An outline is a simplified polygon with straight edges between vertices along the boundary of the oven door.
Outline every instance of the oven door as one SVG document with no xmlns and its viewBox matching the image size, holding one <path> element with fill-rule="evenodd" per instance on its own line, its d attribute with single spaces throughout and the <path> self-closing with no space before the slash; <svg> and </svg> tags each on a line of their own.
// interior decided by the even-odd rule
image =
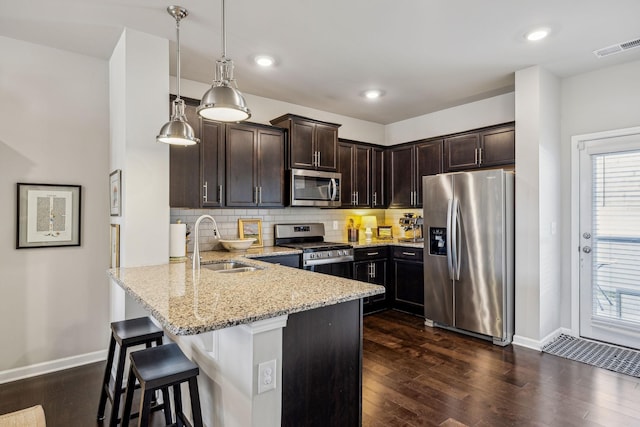
<svg viewBox="0 0 640 427">
<path fill-rule="evenodd" d="M 341 177 L 340 173 L 292 169 L 291 172 L 291 183 L 290 187 L 291 193 L 291 206 L 341 207 L 341 202 L 340 183 Z"/>
<path fill-rule="evenodd" d="M 353 262 L 349 261 L 345 261 L 343 262 L 338 262 L 323 264 L 308 266 L 304 267 L 305 270 L 346 278 L 351 279 L 353 278 Z"/>
</svg>

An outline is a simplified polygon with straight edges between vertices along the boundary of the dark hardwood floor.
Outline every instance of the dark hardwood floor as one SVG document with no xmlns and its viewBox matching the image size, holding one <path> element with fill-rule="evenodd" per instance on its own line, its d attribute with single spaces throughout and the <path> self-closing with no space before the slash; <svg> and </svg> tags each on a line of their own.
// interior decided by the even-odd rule
<svg viewBox="0 0 640 427">
<path fill-rule="evenodd" d="M 425 327 L 419 318 L 392 310 L 364 317 L 363 426 L 640 426 L 640 380 L 543 353 L 512 346 L 501 348 L 484 341 L 443 330 Z M 104 363 L 96 363 L 76 368 L 0 385 L 0 414 L 38 404 L 43 404 L 48 427 L 89 426 L 97 425 L 95 418 Z M 155 413 L 153 426 L 162 425 L 161 413 Z"/>
<path fill-rule="evenodd" d="M 392 311 L 364 318 L 363 426 L 640 426 L 640 379 L 516 346 L 499 347 L 482 340 L 436 328 L 425 327 L 419 318 Z"/>
</svg>

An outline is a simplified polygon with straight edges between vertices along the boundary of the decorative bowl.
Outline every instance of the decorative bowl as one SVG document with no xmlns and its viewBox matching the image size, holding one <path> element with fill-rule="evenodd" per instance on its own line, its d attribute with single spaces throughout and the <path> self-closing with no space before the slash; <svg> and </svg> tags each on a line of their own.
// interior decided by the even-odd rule
<svg viewBox="0 0 640 427">
<path fill-rule="evenodd" d="M 219 241 L 226 250 L 231 251 L 237 251 L 246 250 L 257 240 L 254 238 L 246 238 L 244 239 L 220 239 Z"/>
</svg>

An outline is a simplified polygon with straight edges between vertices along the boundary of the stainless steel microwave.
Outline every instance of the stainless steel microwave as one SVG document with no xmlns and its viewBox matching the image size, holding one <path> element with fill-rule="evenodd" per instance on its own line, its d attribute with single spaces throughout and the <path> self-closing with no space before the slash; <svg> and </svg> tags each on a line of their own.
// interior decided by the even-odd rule
<svg viewBox="0 0 640 427">
<path fill-rule="evenodd" d="M 291 206 L 335 207 L 341 207 L 341 194 L 340 189 L 341 173 L 296 169 L 292 169 L 290 176 Z"/>
</svg>

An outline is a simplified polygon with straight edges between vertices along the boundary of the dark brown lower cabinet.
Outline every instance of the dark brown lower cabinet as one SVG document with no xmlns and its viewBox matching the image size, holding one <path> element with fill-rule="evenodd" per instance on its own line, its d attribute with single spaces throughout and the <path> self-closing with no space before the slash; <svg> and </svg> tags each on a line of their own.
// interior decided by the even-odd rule
<svg viewBox="0 0 640 427">
<path fill-rule="evenodd" d="M 354 279 L 360 281 L 380 285 L 388 289 L 389 285 L 388 262 L 388 247 L 371 247 L 369 248 L 356 248 L 354 251 Z M 369 297 L 363 298 L 363 313 L 367 314 L 383 310 L 388 308 L 388 290 L 387 292 Z"/>
<path fill-rule="evenodd" d="M 423 249 L 404 247 L 394 247 L 392 256 L 393 268 L 393 283 L 394 287 L 393 296 L 393 308 L 399 310 L 424 317 L 424 276 Z"/>
<path fill-rule="evenodd" d="M 283 379 L 282 408 L 282 426 L 298 427 L 357 426 L 361 426 L 362 398 L 362 299 L 352 301 L 288 315 L 287 325 L 283 330 L 283 348 L 282 375 Z"/>
</svg>

